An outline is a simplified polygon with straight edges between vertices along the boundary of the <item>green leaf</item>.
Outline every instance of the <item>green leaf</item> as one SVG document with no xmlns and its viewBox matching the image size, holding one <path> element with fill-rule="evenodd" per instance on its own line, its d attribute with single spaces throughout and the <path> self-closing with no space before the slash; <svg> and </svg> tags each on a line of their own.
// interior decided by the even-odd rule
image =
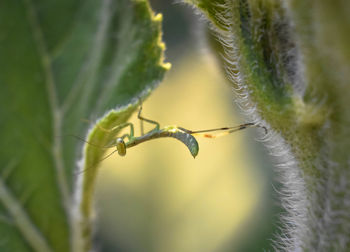
<svg viewBox="0 0 350 252">
<path fill-rule="evenodd" d="M 88 251 L 91 246 L 91 204 L 93 185 L 96 175 L 96 167 L 82 176 L 74 176 L 77 160 L 82 159 L 82 143 L 68 135 L 86 136 L 88 125 L 81 119 L 101 120 L 106 128 L 127 121 L 137 106 L 138 98 L 145 98 L 162 78 L 169 65 L 163 63 L 164 46 L 161 40 L 161 15 L 154 16 L 147 1 L 138 0 L 38 1 L 27 0 L 17 1 L 6 0 L 0 2 L 0 136 L 0 251 Z M 85 158 L 87 168 L 92 163 L 88 160 L 97 160 L 104 154 L 100 149 L 87 146 Z M 89 140 L 95 141 L 94 133 L 97 129 L 91 129 Z"/>
<path fill-rule="evenodd" d="M 349 113 L 350 47 L 350 21 L 348 13 L 350 1 L 305 1 L 299 0 L 285 1 L 260 1 L 240 0 L 236 1 L 220 0 L 193 0 L 188 1 L 200 8 L 210 20 L 216 41 L 212 41 L 228 78 L 237 92 L 238 102 L 252 119 L 269 126 L 271 132 L 264 140 L 279 163 L 277 170 L 281 175 L 280 179 L 284 187 L 281 197 L 288 214 L 283 218 L 285 227 L 283 237 L 276 245 L 288 251 L 344 251 L 350 247 L 350 220 L 347 216 L 350 199 L 350 165 L 348 151 L 350 147 Z"/>
</svg>

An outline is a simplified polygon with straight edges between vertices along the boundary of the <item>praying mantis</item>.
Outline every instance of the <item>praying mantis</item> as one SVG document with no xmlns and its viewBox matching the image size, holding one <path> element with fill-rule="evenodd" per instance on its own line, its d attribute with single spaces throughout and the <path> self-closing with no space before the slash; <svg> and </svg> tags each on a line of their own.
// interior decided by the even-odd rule
<svg viewBox="0 0 350 252">
<path fill-rule="evenodd" d="M 106 157 L 102 159 L 104 159 L 116 152 L 121 156 L 125 156 L 127 149 L 135 146 L 141 143 L 154 139 L 166 137 L 171 137 L 176 139 L 180 141 L 187 146 L 194 159 L 196 157 L 199 151 L 199 146 L 195 136 L 199 136 L 209 138 L 214 138 L 226 135 L 241 130 L 251 127 L 259 127 L 264 129 L 267 134 L 267 128 L 256 123 L 247 123 L 236 126 L 194 131 L 173 125 L 160 128 L 160 124 L 158 122 L 145 118 L 141 115 L 142 109 L 142 103 L 140 106 L 138 113 L 138 118 L 141 123 L 141 136 L 134 136 L 134 125 L 128 122 L 116 126 L 110 129 L 106 129 L 98 126 L 101 130 L 111 133 L 114 131 L 118 131 L 126 127 L 130 127 L 130 133 L 121 136 L 116 138 L 115 142 L 103 147 L 108 148 L 116 147 L 116 149 Z M 154 125 L 156 126 L 151 130 L 146 133 L 143 132 L 143 122 L 147 122 Z M 210 134 L 210 132 L 220 132 L 216 134 Z"/>
</svg>

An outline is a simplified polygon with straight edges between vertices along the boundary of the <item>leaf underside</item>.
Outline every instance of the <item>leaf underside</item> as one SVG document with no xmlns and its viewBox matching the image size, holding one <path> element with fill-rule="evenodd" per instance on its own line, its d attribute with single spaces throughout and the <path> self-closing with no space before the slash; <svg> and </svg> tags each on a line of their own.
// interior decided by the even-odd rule
<svg viewBox="0 0 350 252">
<path fill-rule="evenodd" d="M 0 151 L 0 251 L 87 251 L 90 247 L 90 219 L 91 197 L 95 175 L 90 173 L 82 178 L 85 187 L 82 191 L 82 184 L 78 184 L 74 172 L 78 160 L 82 158 L 82 144 L 70 135 L 85 137 L 89 125 L 81 119 L 95 121 L 104 117 L 104 126 L 114 125 L 126 121 L 136 108 L 138 97 L 143 98 L 159 83 L 169 66 L 163 63 L 164 46 L 161 41 L 161 16 L 153 14 L 147 1 L 126 0 L 78 1 L 65 0 L 59 1 L 34 1 L 28 0 L 16 1 L 6 0 L 0 2 L 0 104 L 0 132 L 1 136 Z M 92 156 L 98 159 L 103 153 L 99 149 L 91 150 L 87 146 L 88 160 Z M 95 129 L 90 129 L 90 134 L 94 134 Z"/>
</svg>

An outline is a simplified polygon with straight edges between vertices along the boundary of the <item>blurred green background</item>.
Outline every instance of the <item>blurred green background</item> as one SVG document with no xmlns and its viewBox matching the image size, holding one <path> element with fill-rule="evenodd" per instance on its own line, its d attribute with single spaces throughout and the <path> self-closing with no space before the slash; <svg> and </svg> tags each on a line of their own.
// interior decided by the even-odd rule
<svg viewBox="0 0 350 252">
<path fill-rule="evenodd" d="M 173 139 L 162 139 L 151 141 L 130 149 L 125 157 L 114 155 L 102 163 L 98 180 L 96 207 L 97 222 L 95 243 L 100 251 L 123 251 L 128 252 L 139 251 L 160 252 L 267 251 L 272 250 L 271 242 L 278 229 L 277 217 L 279 213 L 278 201 L 273 188 L 278 188 L 273 179 L 271 164 L 261 144 L 256 141 L 256 129 L 249 129 L 222 138 L 214 139 L 199 139 L 200 151 L 194 160 L 185 146 Z M 193 130 L 205 129 L 236 125 L 244 122 L 235 109 L 233 91 L 227 84 L 209 51 L 206 47 L 204 23 L 199 23 L 199 17 L 194 15 L 191 8 L 183 4 L 163 0 L 150 2 L 154 10 L 163 13 L 163 23 L 164 37 L 167 47 L 167 59 L 173 66 L 163 82 L 144 104 L 143 115 L 147 118 L 160 122 L 162 126 L 174 124 Z M 140 134 L 138 121 L 135 114 L 131 121 L 136 125 L 136 134 Z"/>
</svg>

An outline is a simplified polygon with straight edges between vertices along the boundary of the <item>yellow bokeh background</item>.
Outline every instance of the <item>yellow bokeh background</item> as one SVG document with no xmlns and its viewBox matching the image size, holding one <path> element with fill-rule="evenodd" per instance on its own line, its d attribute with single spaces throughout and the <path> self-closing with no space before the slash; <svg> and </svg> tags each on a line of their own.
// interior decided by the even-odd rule
<svg viewBox="0 0 350 252">
<path fill-rule="evenodd" d="M 97 190 L 96 212 L 99 220 L 98 226 L 100 238 L 120 249 L 110 251 L 204 252 L 221 251 L 225 244 L 234 242 L 243 232 L 244 226 L 256 211 L 264 186 L 257 173 L 257 162 L 251 155 L 245 141 L 253 141 L 257 129 L 248 129 L 221 138 L 213 139 L 197 138 L 200 148 L 197 158 L 193 159 L 186 146 L 172 138 L 156 139 L 128 149 L 125 157 L 114 155 L 106 160 L 100 168 Z M 208 56 L 190 55 L 174 66 L 161 84 L 143 104 L 143 116 L 159 122 L 162 126 L 174 124 L 192 130 L 206 129 L 236 125 L 244 122 L 234 111 L 233 92 L 224 80 L 214 61 Z M 136 113 L 131 120 L 135 125 L 136 135 L 140 134 Z M 145 124 L 145 129 L 150 129 L 154 126 Z"/>
</svg>

